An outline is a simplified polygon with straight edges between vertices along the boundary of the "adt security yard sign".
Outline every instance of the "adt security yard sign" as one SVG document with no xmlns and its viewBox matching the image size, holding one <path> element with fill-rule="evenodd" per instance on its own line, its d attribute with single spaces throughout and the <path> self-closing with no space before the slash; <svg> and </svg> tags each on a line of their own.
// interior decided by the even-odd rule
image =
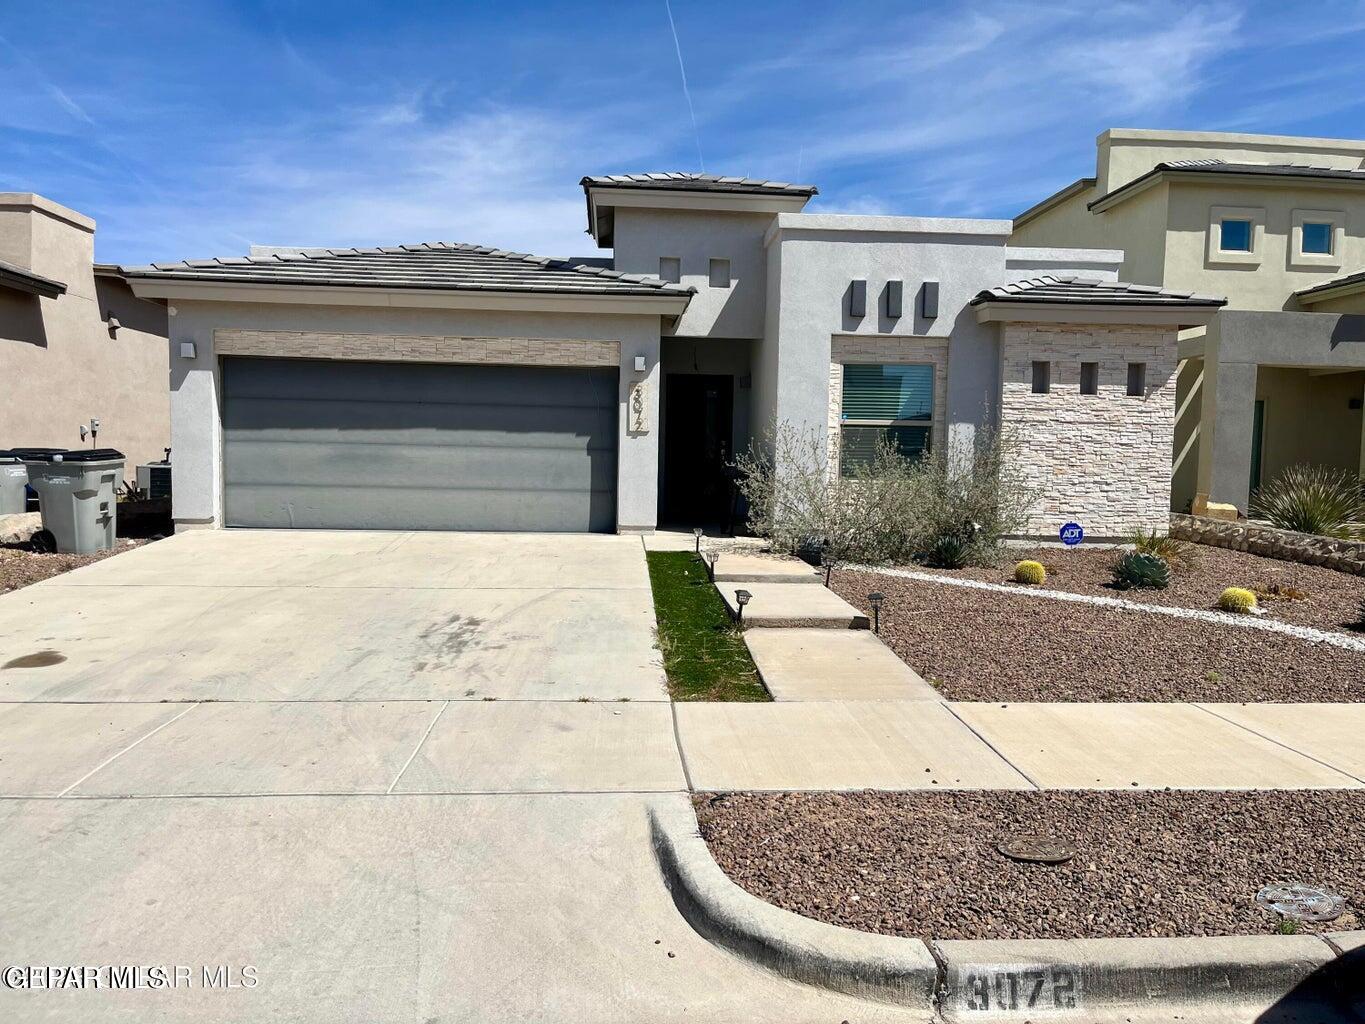
<svg viewBox="0 0 1365 1024">
<path fill-rule="evenodd" d="M 1062 526 L 1059 532 L 1059 536 L 1062 542 L 1068 546 L 1074 546 L 1080 544 L 1084 537 L 1084 532 L 1080 524 L 1073 522 L 1068 522 Z"/>
</svg>

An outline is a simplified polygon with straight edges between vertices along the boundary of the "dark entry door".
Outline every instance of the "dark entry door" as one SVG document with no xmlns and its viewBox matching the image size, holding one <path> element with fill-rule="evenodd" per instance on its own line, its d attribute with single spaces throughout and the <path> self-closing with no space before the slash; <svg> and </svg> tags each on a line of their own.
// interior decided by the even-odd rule
<svg viewBox="0 0 1365 1024">
<path fill-rule="evenodd" d="M 665 436 L 662 519 L 667 522 L 686 525 L 723 524 L 728 520 L 731 492 L 726 467 L 733 460 L 732 439 L 733 380 L 731 376 L 674 374 L 667 377 L 665 397 Z"/>
</svg>

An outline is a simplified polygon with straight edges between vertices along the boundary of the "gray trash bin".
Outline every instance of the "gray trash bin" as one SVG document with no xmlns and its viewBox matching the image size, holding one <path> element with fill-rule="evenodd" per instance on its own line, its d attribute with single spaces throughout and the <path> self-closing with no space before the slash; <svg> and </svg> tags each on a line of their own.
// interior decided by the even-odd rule
<svg viewBox="0 0 1365 1024">
<path fill-rule="evenodd" d="M 117 498 L 116 489 L 121 482 L 125 456 L 114 449 L 94 449 L 56 453 L 44 458 L 25 460 L 30 484 L 38 494 L 43 528 L 34 538 L 35 544 L 65 553 L 86 554 L 113 548 L 116 532 Z"/>
<path fill-rule="evenodd" d="M 19 457 L 9 450 L 0 449 L 0 515 L 22 513 L 26 512 L 26 489 L 28 480 L 27 469 Z"/>
</svg>

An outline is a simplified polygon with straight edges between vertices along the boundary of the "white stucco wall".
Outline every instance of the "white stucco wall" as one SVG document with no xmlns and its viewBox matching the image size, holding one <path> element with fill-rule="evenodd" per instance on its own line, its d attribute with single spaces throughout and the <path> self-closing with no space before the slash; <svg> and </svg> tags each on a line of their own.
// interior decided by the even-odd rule
<svg viewBox="0 0 1365 1024">
<path fill-rule="evenodd" d="M 620 530 L 650 530 L 656 525 L 658 472 L 660 348 L 658 315 L 641 315 L 323 306 L 288 304 L 211 302 L 179 299 L 171 301 L 177 313 L 171 320 L 171 426 L 174 451 L 174 516 L 178 525 L 220 525 L 222 520 L 222 484 L 219 361 L 214 349 L 214 330 L 227 328 L 387 335 L 391 334 L 501 338 L 512 337 L 612 340 L 620 344 L 620 396 L 617 517 Z M 627 403 L 631 385 L 642 380 L 646 391 L 645 432 L 632 431 Z M 196 344 L 196 357 L 189 361 L 178 356 L 181 341 Z M 646 358 L 647 372 L 637 375 L 632 367 L 637 354 Z"/>
</svg>

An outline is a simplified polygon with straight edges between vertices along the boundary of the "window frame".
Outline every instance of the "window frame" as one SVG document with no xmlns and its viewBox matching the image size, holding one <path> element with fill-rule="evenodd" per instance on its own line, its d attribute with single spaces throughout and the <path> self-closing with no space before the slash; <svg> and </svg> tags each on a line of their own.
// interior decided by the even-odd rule
<svg viewBox="0 0 1365 1024">
<path fill-rule="evenodd" d="M 708 259 L 708 281 L 709 287 L 719 289 L 732 287 L 733 281 L 731 262 L 729 258 L 712 257 Z M 718 265 L 723 265 L 725 277 L 725 284 L 716 284 Z"/>
<path fill-rule="evenodd" d="M 1051 394 L 1052 373 L 1051 371 L 1052 365 L 1050 360 L 1031 360 L 1030 381 L 1031 393 L 1037 395 L 1046 395 Z M 1040 385 L 1040 367 L 1041 369 L 1041 388 Z"/>
<path fill-rule="evenodd" d="M 1258 265 L 1263 261 L 1265 248 L 1264 236 L 1266 215 L 1264 208 L 1224 206 L 1212 206 L 1209 210 L 1206 259 L 1209 264 L 1239 265 Z M 1250 222 L 1250 250 L 1226 250 L 1222 248 L 1222 225 L 1225 220 Z"/>
<path fill-rule="evenodd" d="M 674 256 L 659 256 L 659 268 L 658 275 L 661 280 L 671 283 L 681 283 L 682 271 L 682 262 L 680 257 Z M 676 268 L 676 276 L 672 277 L 668 276 L 664 273 L 664 264 L 669 261 L 672 262 Z"/>
<path fill-rule="evenodd" d="M 1289 248 L 1289 264 L 1291 268 L 1316 270 L 1325 269 L 1339 269 L 1343 264 L 1342 253 L 1345 241 L 1346 216 L 1344 211 L 1304 209 L 1294 209 L 1291 216 L 1291 234 Z M 1331 226 L 1331 239 L 1332 253 L 1311 253 L 1303 251 L 1303 226 L 1307 223 L 1327 224 Z"/>
<path fill-rule="evenodd" d="M 1080 366 L 1079 394 L 1086 396 L 1096 396 L 1099 392 L 1099 361 L 1081 361 Z M 1089 372 L 1094 375 L 1091 381 L 1087 382 L 1087 368 L 1091 368 Z M 1089 382 L 1090 387 L 1086 388 Z"/>
<path fill-rule="evenodd" d="M 922 361 L 893 361 L 867 362 L 859 361 L 839 363 L 840 392 L 838 416 L 836 425 L 838 430 L 838 455 L 836 468 L 840 478 L 849 478 L 844 462 L 846 447 L 844 440 L 844 432 L 847 427 L 889 429 L 895 427 L 922 427 L 925 431 L 925 442 L 919 458 L 926 456 L 933 450 L 935 435 L 935 418 L 938 399 L 938 368 L 935 363 Z M 844 416 L 846 393 L 845 381 L 847 370 L 850 366 L 867 367 L 921 367 L 929 371 L 929 409 L 926 416 L 919 417 L 883 419 L 849 419 Z"/>
</svg>

